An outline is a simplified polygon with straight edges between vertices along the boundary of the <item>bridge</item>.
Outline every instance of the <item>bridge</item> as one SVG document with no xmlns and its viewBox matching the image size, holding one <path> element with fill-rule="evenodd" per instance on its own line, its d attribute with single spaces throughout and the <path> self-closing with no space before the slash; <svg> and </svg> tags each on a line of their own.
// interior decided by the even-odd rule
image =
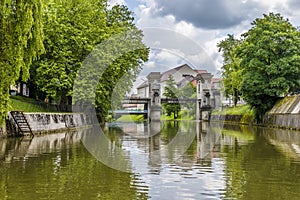
<svg viewBox="0 0 300 200">
<path fill-rule="evenodd" d="M 210 75 L 202 77 L 200 73 L 197 76 L 185 75 L 182 76 L 191 76 L 192 79 L 197 81 L 197 88 L 196 90 L 197 98 L 162 98 L 161 93 L 161 76 L 160 72 L 152 72 L 147 76 L 148 82 L 148 86 L 149 90 L 147 94 L 148 94 L 149 98 L 127 98 L 123 100 L 123 104 L 144 104 L 144 111 L 142 112 L 133 110 L 119 111 L 113 113 L 122 114 L 143 114 L 145 119 L 148 118 L 152 121 L 160 121 L 162 110 L 162 104 L 166 103 L 173 104 L 179 104 L 194 103 L 196 106 L 196 120 L 202 120 L 203 115 L 208 121 L 210 118 L 210 113 L 212 109 L 211 106 L 211 94 L 210 87 L 208 87 L 207 83 L 210 83 L 212 76 Z"/>
<path fill-rule="evenodd" d="M 177 103 L 181 104 L 186 103 L 196 103 L 197 101 L 197 99 L 195 98 L 161 98 L 161 103 Z M 151 98 L 125 98 L 122 102 L 122 104 L 146 104 L 151 102 Z"/>
<path fill-rule="evenodd" d="M 122 115 L 144 115 L 144 119 L 148 119 L 150 111 L 149 106 L 151 103 L 151 98 L 142 98 L 134 97 L 136 98 L 130 97 L 132 98 L 126 98 L 122 100 L 122 104 L 143 104 L 144 106 L 144 110 L 117 110 L 109 111 L 109 113 L 114 114 L 117 118 L 121 116 Z M 195 104 L 200 101 L 195 98 L 161 98 L 161 103 L 178 104 L 194 103 Z M 200 107 L 200 111 L 211 111 L 211 106 L 207 105 Z"/>
<path fill-rule="evenodd" d="M 143 114 L 147 114 L 149 112 L 146 110 L 113 110 L 115 111 L 110 111 L 110 113 L 119 114 L 123 115 L 124 114 L 130 114 L 128 115 L 133 114 L 139 115 Z"/>
</svg>

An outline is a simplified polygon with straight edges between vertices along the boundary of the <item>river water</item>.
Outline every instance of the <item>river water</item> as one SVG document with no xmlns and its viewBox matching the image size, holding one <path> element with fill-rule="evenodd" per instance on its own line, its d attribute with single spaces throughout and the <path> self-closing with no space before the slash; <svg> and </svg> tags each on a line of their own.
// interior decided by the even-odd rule
<svg viewBox="0 0 300 200">
<path fill-rule="evenodd" d="M 41 199 L 171 199 L 245 199 L 253 200 L 300 199 L 300 132 L 242 126 L 225 126 L 218 124 L 211 124 L 191 122 L 165 122 L 153 124 L 140 124 L 130 123 L 110 124 L 105 128 L 103 133 L 95 133 L 91 129 L 25 138 L 18 138 L 0 139 L 0 199 L 22 200 Z"/>
</svg>

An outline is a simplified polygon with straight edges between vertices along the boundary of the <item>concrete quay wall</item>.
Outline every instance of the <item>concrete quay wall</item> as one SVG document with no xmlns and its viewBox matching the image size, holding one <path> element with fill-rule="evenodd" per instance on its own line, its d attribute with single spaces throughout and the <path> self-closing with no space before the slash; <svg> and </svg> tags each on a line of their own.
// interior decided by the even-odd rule
<svg viewBox="0 0 300 200">
<path fill-rule="evenodd" d="M 280 128 L 287 129 L 291 129 L 300 130 L 300 95 L 295 95 L 291 96 L 288 96 L 278 102 L 271 110 L 266 113 L 263 119 L 263 123 L 261 124 L 256 124 L 255 121 L 252 116 L 248 115 L 212 115 L 211 118 L 212 121 L 224 121 L 230 123 L 244 124 L 251 125 L 260 125 L 268 127 Z"/>
<path fill-rule="evenodd" d="M 82 113 L 24 113 L 24 115 L 34 135 L 35 134 L 40 134 L 50 132 L 56 132 L 60 131 L 73 129 L 81 127 L 84 127 L 92 124 L 92 120 L 89 117 Z M 18 129 L 17 125 L 9 113 L 9 118 L 7 121 L 6 126 L 6 130 L 0 135 L 5 136 L 13 136 L 17 135 L 18 131 Z"/>
</svg>

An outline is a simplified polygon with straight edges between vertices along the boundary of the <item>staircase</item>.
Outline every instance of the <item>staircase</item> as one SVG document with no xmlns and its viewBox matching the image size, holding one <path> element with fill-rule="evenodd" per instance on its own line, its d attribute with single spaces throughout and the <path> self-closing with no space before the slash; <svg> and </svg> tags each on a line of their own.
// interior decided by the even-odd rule
<svg viewBox="0 0 300 200">
<path fill-rule="evenodd" d="M 23 135 L 27 135 L 28 134 L 33 135 L 31 128 L 27 120 L 22 111 L 11 111 L 10 113 L 15 122 L 18 127 L 18 130 L 19 134 Z"/>
</svg>

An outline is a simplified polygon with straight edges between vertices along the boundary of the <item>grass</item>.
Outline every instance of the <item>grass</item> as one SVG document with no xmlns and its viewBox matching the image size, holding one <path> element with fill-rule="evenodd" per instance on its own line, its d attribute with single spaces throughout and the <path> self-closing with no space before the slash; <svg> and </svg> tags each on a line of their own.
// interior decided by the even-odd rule
<svg viewBox="0 0 300 200">
<path fill-rule="evenodd" d="M 230 115 L 228 116 L 232 115 L 232 116 L 236 115 L 240 115 L 243 117 L 240 119 L 240 123 L 249 124 L 255 123 L 254 111 L 251 109 L 249 105 L 238 105 L 240 106 L 226 108 L 220 111 L 216 110 L 215 109 L 212 113 L 212 115 Z"/>
<path fill-rule="evenodd" d="M 116 121 L 121 122 L 133 122 L 131 121 L 136 122 L 142 122 L 144 120 L 144 116 L 142 115 L 122 115 L 121 117 L 116 120 Z"/>
<path fill-rule="evenodd" d="M 116 120 L 116 121 L 121 122 L 140 122 L 144 121 L 144 116 L 142 115 L 122 115 L 121 117 Z M 174 120 L 176 120 L 194 120 L 194 116 L 182 115 L 180 111 L 178 118 Z M 173 114 L 170 116 L 168 116 L 164 114 L 161 115 L 161 120 L 164 121 L 171 121 L 175 119 L 174 118 Z"/>
<path fill-rule="evenodd" d="M 55 110 L 48 105 L 43 102 L 34 100 L 34 99 L 29 98 L 20 96 L 11 96 L 10 99 L 10 106 L 11 106 L 10 110 L 14 110 L 26 112 L 55 112 Z"/>
<path fill-rule="evenodd" d="M 231 107 L 225 108 L 222 110 L 221 111 L 215 110 L 211 113 L 214 115 L 252 115 L 254 114 L 249 105 L 239 105 L 235 107 Z"/>
</svg>

